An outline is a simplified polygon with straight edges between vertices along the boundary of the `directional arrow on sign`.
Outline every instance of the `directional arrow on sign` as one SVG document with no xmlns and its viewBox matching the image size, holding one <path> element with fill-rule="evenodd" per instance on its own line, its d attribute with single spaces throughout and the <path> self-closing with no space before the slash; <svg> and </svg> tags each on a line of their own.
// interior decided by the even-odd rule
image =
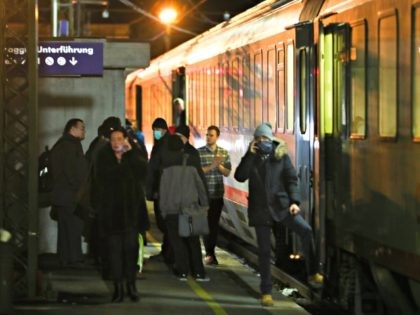
<svg viewBox="0 0 420 315">
<path fill-rule="evenodd" d="M 73 56 L 71 60 L 68 61 L 73 65 L 73 66 L 77 64 L 78 62 Z"/>
</svg>

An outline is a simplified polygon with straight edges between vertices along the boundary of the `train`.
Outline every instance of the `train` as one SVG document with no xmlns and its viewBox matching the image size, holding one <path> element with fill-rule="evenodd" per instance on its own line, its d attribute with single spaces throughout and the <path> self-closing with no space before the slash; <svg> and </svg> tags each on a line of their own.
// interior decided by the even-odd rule
<svg viewBox="0 0 420 315">
<path fill-rule="evenodd" d="M 153 145 L 151 123 L 157 117 L 164 117 L 170 125 L 174 123 L 173 100 L 181 97 L 185 102 L 187 120 L 193 135 L 191 141 L 197 147 L 204 145 L 206 129 L 210 125 L 220 126 L 221 134 L 219 145 L 229 150 L 234 170 L 247 149 L 256 125 L 269 121 L 276 136 L 285 140 L 298 174 L 304 215 L 313 228 L 319 263 L 326 280 L 321 295 L 329 297 L 352 314 L 419 314 L 420 304 L 420 0 L 267 0 L 155 58 L 147 68 L 135 70 L 126 79 L 126 114 L 144 132 L 148 149 Z M 231 174 L 225 181 L 225 204 L 220 223 L 223 228 L 252 246 L 256 246 L 255 231 L 247 225 L 247 183 L 237 183 Z M 286 257 L 300 257 L 299 240 L 285 231 Z"/>
</svg>

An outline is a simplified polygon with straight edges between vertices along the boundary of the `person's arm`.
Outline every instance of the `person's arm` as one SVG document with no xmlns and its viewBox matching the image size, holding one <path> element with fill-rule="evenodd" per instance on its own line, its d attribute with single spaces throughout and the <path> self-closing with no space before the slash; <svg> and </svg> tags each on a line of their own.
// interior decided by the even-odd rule
<svg viewBox="0 0 420 315">
<path fill-rule="evenodd" d="M 240 163 L 236 169 L 234 176 L 234 177 L 237 181 L 242 182 L 246 181 L 249 177 L 253 166 L 256 155 L 255 146 L 255 141 L 252 141 L 249 146 L 249 148 L 245 155 L 242 158 Z"/>
</svg>

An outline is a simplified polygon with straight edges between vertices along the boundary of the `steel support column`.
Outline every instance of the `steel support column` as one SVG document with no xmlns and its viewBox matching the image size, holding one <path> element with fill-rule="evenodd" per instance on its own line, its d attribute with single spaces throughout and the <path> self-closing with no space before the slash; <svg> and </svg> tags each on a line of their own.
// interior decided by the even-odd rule
<svg viewBox="0 0 420 315">
<path fill-rule="evenodd" d="M 32 297 L 36 295 L 37 242 L 38 221 L 37 216 L 37 197 L 38 115 L 37 89 L 38 83 L 37 74 L 38 0 L 0 0 L 0 57 L 1 62 L 0 71 L 1 84 L 0 91 L 0 226 L 11 232 L 14 258 L 14 296 L 21 298 Z"/>
</svg>

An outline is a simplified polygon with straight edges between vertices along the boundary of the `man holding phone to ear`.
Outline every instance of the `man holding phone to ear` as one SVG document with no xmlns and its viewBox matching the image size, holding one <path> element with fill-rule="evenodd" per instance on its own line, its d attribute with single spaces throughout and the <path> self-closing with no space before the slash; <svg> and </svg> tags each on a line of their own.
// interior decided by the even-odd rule
<svg viewBox="0 0 420 315">
<path fill-rule="evenodd" d="M 302 240 L 309 283 L 314 286 L 323 284 L 323 277 L 317 271 L 313 245 L 313 235 L 311 227 L 300 214 L 300 198 L 297 174 L 288 154 L 286 144 L 283 140 L 274 138 L 270 123 L 263 123 L 257 127 L 254 133 L 254 138 L 251 142 L 247 151 L 236 170 L 234 176 L 237 181 L 242 182 L 249 180 L 248 217 L 250 226 L 254 226 L 257 236 L 259 263 L 261 278 L 260 290 L 262 294 L 261 299 L 262 306 L 272 306 L 273 302 L 271 294 L 272 284 L 270 268 L 271 264 L 271 231 L 278 223 L 296 232 Z"/>
</svg>

